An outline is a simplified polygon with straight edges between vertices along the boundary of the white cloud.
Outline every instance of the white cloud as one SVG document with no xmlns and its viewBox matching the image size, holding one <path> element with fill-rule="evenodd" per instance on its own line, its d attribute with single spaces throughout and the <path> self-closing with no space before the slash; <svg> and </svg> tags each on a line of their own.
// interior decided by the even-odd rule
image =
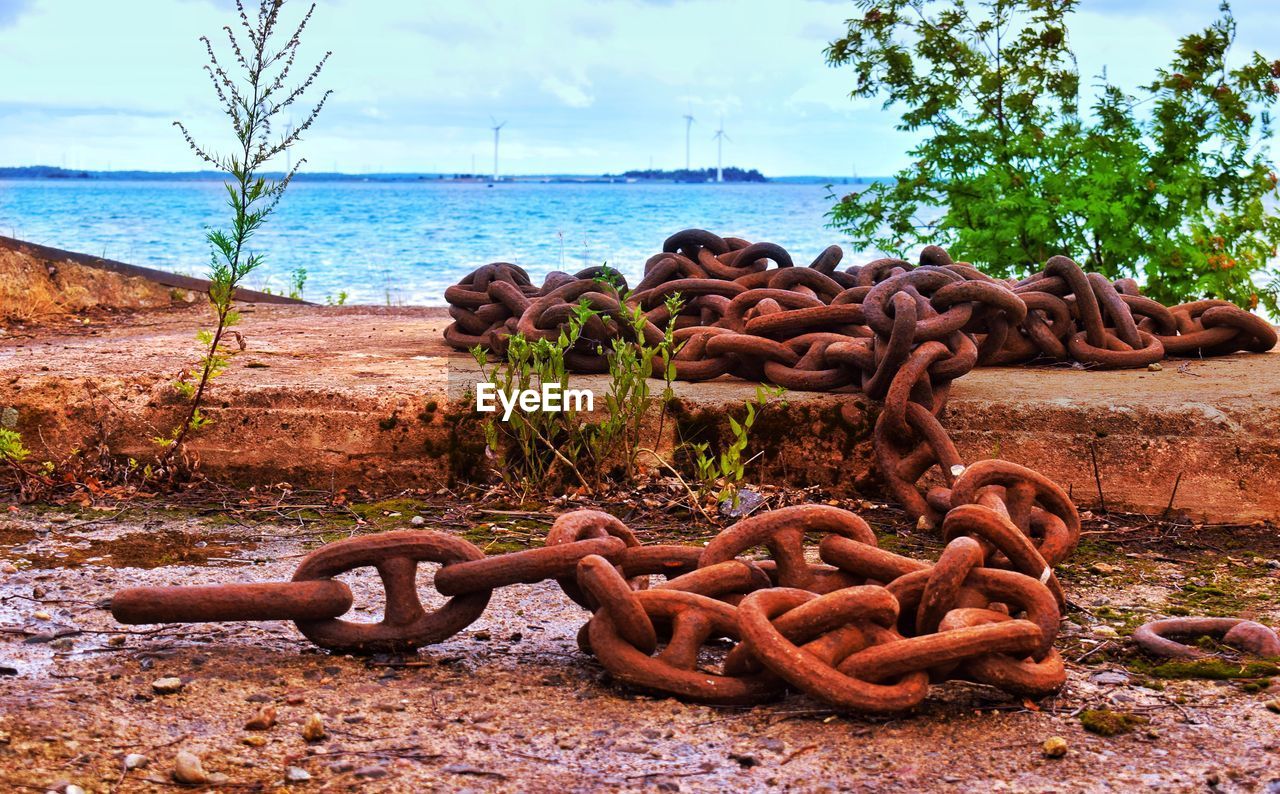
<svg viewBox="0 0 1280 794">
<path fill-rule="evenodd" d="M 541 89 L 555 97 L 566 106 L 574 108 L 583 108 L 590 107 L 594 102 L 594 98 L 589 92 L 589 84 L 584 81 L 572 83 L 555 76 L 548 76 L 541 81 Z"/>
<path fill-rule="evenodd" d="M 853 4 L 770 0 L 683 0 L 677 3 L 628 0 L 468 0 L 464 3 L 425 3 L 418 0 L 323 0 L 304 41 L 304 61 L 335 51 L 320 84 L 337 92 L 299 152 L 324 168 L 465 171 L 492 156 L 491 114 L 511 122 L 503 132 L 504 172 L 614 172 L 633 167 L 684 165 L 684 112 L 696 116 L 691 146 L 694 163 L 714 164 L 713 132 L 722 114 L 733 143 L 725 146 L 726 163 L 759 168 L 766 173 L 847 173 L 854 159 L 861 174 L 886 173 L 904 164 L 911 137 L 892 130 L 898 114 L 881 112 L 879 99 L 851 101 L 852 72 L 826 66 L 821 50 L 843 34 Z M 188 119 L 203 140 L 225 141 L 227 128 L 201 70 L 204 53 L 196 38 L 234 20 L 227 0 L 129 0 L 0 0 L 0 160 L 13 163 L 58 162 L 64 153 L 80 167 L 194 168 L 195 164 L 169 121 Z M 1097 0 L 1083 4 L 1071 27 L 1085 77 L 1106 65 L 1112 79 L 1131 85 L 1144 81 L 1182 35 L 1204 26 L 1215 16 L 1214 3 L 1203 0 Z M 1280 15 L 1271 14 L 1267 0 L 1235 0 L 1242 54 L 1255 47 L 1279 57 Z"/>
</svg>

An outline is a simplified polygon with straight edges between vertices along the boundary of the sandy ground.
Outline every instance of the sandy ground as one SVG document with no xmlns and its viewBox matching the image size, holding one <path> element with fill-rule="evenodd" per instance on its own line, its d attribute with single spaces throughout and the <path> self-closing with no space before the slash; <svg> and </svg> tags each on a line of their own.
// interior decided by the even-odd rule
<svg viewBox="0 0 1280 794">
<path fill-rule="evenodd" d="M 42 791 L 78 784 L 87 791 L 160 791 L 174 788 L 170 773 L 180 750 L 198 754 L 206 771 L 227 779 L 213 790 L 520 791 L 656 790 L 661 791 L 1111 791 L 1280 791 L 1280 717 L 1263 706 L 1276 695 L 1255 682 L 1158 679 L 1118 639 L 1140 618 L 1188 606 L 1189 593 L 1224 592 L 1218 610 L 1241 610 L 1274 625 L 1280 617 L 1274 599 L 1280 572 L 1268 566 L 1280 552 L 1273 527 L 1223 533 L 1107 527 L 1061 573 L 1073 605 L 1058 645 L 1069 662 L 1070 682 L 1059 696 L 1032 704 L 980 686 L 954 683 L 935 688 L 921 709 L 889 720 L 842 714 L 798 694 L 757 708 L 711 708 L 624 690 L 575 645 L 575 634 L 586 615 L 550 583 L 512 587 L 496 593 L 482 618 L 458 636 L 407 659 L 359 659 L 322 654 L 285 623 L 126 627 L 115 624 L 99 604 L 120 586 L 287 579 L 306 550 L 354 530 L 312 522 L 256 524 L 169 514 L 64 513 L 14 508 L 0 523 L 0 637 L 0 725 L 0 789 Z M 1107 738 L 1084 731 L 1078 714 L 1102 706 L 1150 720 L 1129 733 Z M 379 605 L 376 578 L 366 571 L 344 577 L 356 590 L 357 616 L 374 619 Z M 279 722 L 268 731 L 247 731 L 244 724 L 267 705 L 276 708 Z M 312 713 L 321 715 L 328 738 L 308 744 L 300 730 Z M 1040 744 L 1051 735 L 1065 737 L 1070 749 L 1062 759 L 1046 758 Z M 156 695 L 151 684 L 168 676 L 184 681 L 180 693 Z M 895 543 L 937 549 L 930 539 L 898 537 Z M 145 755 L 145 765 L 125 770 L 128 754 Z M 423 568 L 419 587 L 429 593 L 430 571 Z M 385 526 L 404 526 L 407 516 L 391 516 Z"/>
</svg>

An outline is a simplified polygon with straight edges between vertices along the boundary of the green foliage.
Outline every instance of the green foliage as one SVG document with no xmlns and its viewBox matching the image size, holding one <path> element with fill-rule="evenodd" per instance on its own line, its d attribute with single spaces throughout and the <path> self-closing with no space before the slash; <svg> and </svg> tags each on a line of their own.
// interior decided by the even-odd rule
<svg viewBox="0 0 1280 794">
<path fill-rule="evenodd" d="M 305 160 L 301 159 L 278 181 L 259 175 L 271 160 L 295 145 L 314 122 L 331 93 L 326 91 L 300 124 L 286 126 L 284 134 L 275 134 L 272 123 L 301 100 L 320 74 L 329 56 L 328 52 L 299 83 L 289 84 L 302 35 L 315 8 L 312 4 L 290 36 L 281 42 L 277 28 L 285 0 L 261 0 L 254 18 L 250 18 L 240 0 L 236 4 L 243 33 L 240 38 L 230 26 L 224 28 L 234 63 L 225 69 L 208 37 L 202 37 L 210 63 L 205 67 L 225 116 L 230 119 L 237 144 L 231 154 L 222 155 L 198 144 L 183 123 L 174 122 L 197 157 L 228 176 L 225 186 L 231 218 L 230 229 L 209 229 L 205 236 L 212 249 L 209 296 L 214 316 L 214 328 L 198 333 L 197 340 L 205 352 L 195 365 L 174 383 L 175 391 L 189 406 L 184 420 L 168 435 L 154 440 L 165 448 L 164 461 L 180 449 L 189 433 L 207 426 L 210 421 L 200 410 L 209 381 L 225 370 L 234 350 L 226 346 L 230 335 L 243 350 L 243 337 L 230 329 L 240 318 L 233 305 L 235 294 L 243 279 L 262 264 L 265 255 L 250 248 L 252 239 L 273 213 L 290 182 Z M 291 275 L 291 288 L 300 298 L 307 274 L 301 267 Z"/>
<path fill-rule="evenodd" d="M 340 291 L 336 297 L 329 295 L 325 297 L 326 305 L 333 306 L 341 306 L 345 305 L 349 297 L 348 293 L 345 291 Z"/>
<path fill-rule="evenodd" d="M 841 198 L 829 215 L 832 225 L 850 234 L 855 244 L 899 254 L 928 241 L 949 246 L 953 254 L 1002 276 L 1038 269 L 1051 255 L 1066 254 L 1111 277 L 1140 276 L 1150 296 L 1169 302 L 1209 296 L 1280 310 L 1280 278 L 1263 275 L 1280 242 L 1280 219 L 1268 205 L 1280 195 L 1270 161 L 1271 110 L 1279 93 L 1280 64 L 1254 52 L 1240 59 L 1230 57 L 1237 25 L 1226 2 L 1209 28 L 1182 38 L 1167 67 L 1158 70 L 1154 80 L 1130 93 L 1099 76 L 1092 107 L 1081 113 L 1080 81 L 1066 26 L 1077 0 L 993 0 L 931 4 L 916 0 L 856 0 L 863 15 L 848 22 L 847 34 L 825 50 L 830 65 L 853 67 L 857 80 L 852 97 L 884 97 L 885 106 L 903 109 L 898 129 L 921 134 L 924 141 L 911 151 L 913 163 L 889 181 Z"/>
<path fill-rule="evenodd" d="M 656 399 L 648 379 L 657 371 L 663 375 L 662 407 L 665 418 L 665 404 L 673 396 L 674 323 L 668 323 L 662 340 L 652 345 L 643 334 L 648 320 L 640 307 L 624 307 L 621 335 L 613 339 L 606 353 L 609 381 L 602 419 L 589 423 L 575 407 L 566 405 L 561 412 L 516 409 L 506 421 L 493 415 L 480 422 L 494 467 L 508 485 L 523 492 L 552 487 L 564 468 L 588 491 L 595 490 L 619 473 L 628 482 L 635 474 L 642 443 L 644 420 Z M 490 367 L 488 354 L 480 347 L 471 350 L 485 379 L 508 397 L 551 383 L 559 384 L 562 395 L 571 384 L 565 356 L 577 345 L 588 322 L 604 319 L 584 301 L 579 302 L 557 337 L 532 341 L 516 333 L 508 339 L 505 359 Z M 678 295 L 670 297 L 665 305 L 672 318 L 679 313 L 682 304 Z M 608 282 L 610 273 L 606 270 L 600 278 Z"/>
<path fill-rule="evenodd" d="M 578 460 L 586 445 L 577 411 L 570 409 L 561 412 L 527 411 L 517 408 L 505 422 L 495 416 L 481 421 L 488 451 L 499 474 L 508 485 L 526 492 L 544 485 L 558 466 L 563 465 L 573 471 L 583 486 L 587 485 L 578 467 Z M 557 383 L 563 391 L 570 380 L 565 356 L 579 341 L 583 326 L 593 312 L 584 301 L 576 305 L 573 313 L 556 337 L 531 341 L 518 333 L 508 339 L 505 359 L 488 368 L 488 354 L 479 346 L 471 350 L 487 382 L 495 385 L 497 391 L 510 397 L 525 391 L 540 389 L 543 384 Z"/>
<path fill-rule="evenodd" d="M 755 399 L 745 402 L 745 413 L 741 421 L 730 416 L 728 420 L 732 437 L 727 447 L 717 455 L 711 451 L 709 443 L 705 442 L 690 443 L 686 445 L 691 453 L 699 493 L 702 497 L 715 492 L 716 502 L 732 498 L 732 505 L 737 506 L 742 483 L 745 477 L 745 468 L 751 459 L 744 458 L 759 411 L 776 399 L 784 399 L 785 388 L 760 385 L 756 387 Z"/>
<path fill-rule="evenodd" d="M 16 431 L 0 427 L 0 460 L 16 462 L 21 462 L 29 456 L 30 452 L 23 444 L 21 435 Z"/>
<path fill-rule="evenodd" d="M 303 300 L 305 284 L 307 280 L 307 270 L 303 267 L 298 267 L 289 272 L 289 288 L 288 297 L 298 300 Z"/>
</svg>

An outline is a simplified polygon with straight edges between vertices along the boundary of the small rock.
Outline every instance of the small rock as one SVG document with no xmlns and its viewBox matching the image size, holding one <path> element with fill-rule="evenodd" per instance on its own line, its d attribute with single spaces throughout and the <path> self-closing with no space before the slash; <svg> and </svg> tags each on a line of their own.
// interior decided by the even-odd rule
<svg viewBox="0 0 1280 794">
<path fill-rule="evenodd" d="M 1103 637 L 1112 638 L 1116 638 L 1119 636 L 1117 631 L 1113 627 L 1104 624 L 1093 627 L 1092 631 L 1093 635 Z"/>
<path fill-rule="evenodd" d="M 277 719 L 277 713 L 274 706 L 267 706 L 258 711 L 253 718 L 246 722 L 245 729 L 252 731 L 265 731 L 275 726 Z"/>
<path fill-rule="evenodd" d="M 348 760 L 340 760 L 332 763 L 328 766 L 329 771 L 335 774 L 342 774 L 350 772 L 354 769 L 354 764 Z"/>
<path fill-rule="evenodd" d="M 51 620 L 51 615 L 49 612 L 41 610 L 43 611 L 37 611 L 33 613 L 33 616 L 36 620 L 47 621 Z"/>
<path fill-rule="evenodd" d="M 414 515 L 410 520 L 410 524 L 415 527 L 419 527 L 425 525 L 425 518 L 420 515 Z"/>
<path fill-rule="evenodd" d="M 107 644 L 112 647 L 120 647 L 125 645 L 127 641 L 127 637 L 121 633 L 116 635 L 112 635 L 107 641 Z"/>
<path fill-rule="evenodd" d="M 473 638 L 478 641 L 489 641 L 491 638 L 491 632 L 487 630 L 480 630 L 473 633 Z"/>
<path fill-rule="evenodd" d="M 1153 372 L 1157 372 L 1162 371 L 1163 367 L 1159 362 L 1153 362 L 1148 365 L 1147 370 Z"/>
<path fill-rule="evenodd" d="M 1124 673 L 1116 671 L 1104 671 L 1089 677 L 1095 683 L 1109 685 L 1123 685 L 1129 683 L 1129 676 Z"/>
<path fill-rule="evenodd" d="M 370 765 L 355 770 L 354 775 L 359 778 L 372 779 L 385 777 L 389 772 L 385 767 L 376 765 Z"/>
<path fill-rule="evenodd" d="M 150 759 L 145 755 L 137 753 L 130 753 L 125 756 L 123 763 L 126 770 L 131 770 L 144 768 L 150 763 Z"/>
<path fill-rule="evenodd" d="M 285 780 L 292 783 L 305 782 L 311 780 L 311 775 L 305 770 L 299 767 L 291 766 L 286 769 Z"/>
<path fill-rule="evenodd" d="M 1265 703 L 1265 707 L 1272 712 L 1280 714 L 1280 698 L 1269 701 Z"/>
<path fill-rule="evenodd" d="M 721 501 L 718 506 L 719 512 L 725 517 L 735 519 L 745 517 L 758 509 L 764 500 L 760 494 L 749 490 L 740 490 L 737 495 L 737 505 L 731 497 Z"/>
<path fill-rule="evenodd" d="M 1043 742 L 1042 749 L 1043 753 L 1046 757 L 1053 758 L 1060 758 L 1066 755 L 1068 748 L 1068 744 L 1066 739 L 1060 736 L 1053 736 Z"/>
<path fill-rule="evenodd" d="M 317 742 L 326 738 L 327 736 L 322 716 L 318 713 L 312 713 L 307 719 L 303 726 L 301 733 L 302 737 L 308 742 Z"/>
<path fill-rule="evenodd" d="M 1280 569 L 1280 559 L 1272 559 L 1265 562 L 1265 566 L 1269 569 Z"/>
<path fill-rule="evenodd" d="M 62 637 L 49 643 L 50 648 L 57 651 L 71 651 L 74 647 L 74 641 L 67 637 Z"/>
<path fill-rule="evenodd" d="M 6 574 L 14 574 L 18 573 L 18 568 L 10 563 L 6 563 L 1 570 Z"/>
<path fill-rule="evenodd" d="M 1098 562 L 1091 564 L 1088 568 L 1089 571 L 1094 573 L 1107 575 L 1116 573 L 1121 570 L 1118 566 L 1113 565 L 1103 562 Z"/>
<path fill-rule="evenodd" d="M 261 747 L 267 744 L 267 738 L 258 734 L 249 734 L 241 737 L 240 742 L 246 746 L 255 747 Z"/>
<path fill-rule="evenodd" d="M 183 689 L 184 685 L 181 679 L 176 677 L 166 677 L 155 680 L 152 684 L 152 688 L 155 693 L 160 695 L 178 693 Z"/>
<path fill-rule="evenodd" d="M 212 782 L 210 776 L 203 768 L 201 759 L 196 755 L 188 751 L 184 750 L 178 752 L 175 758 L 174 767 L 172 771 L 172 777 L 177 783 L 192 784 L 202 784 Z"/>
</svg>

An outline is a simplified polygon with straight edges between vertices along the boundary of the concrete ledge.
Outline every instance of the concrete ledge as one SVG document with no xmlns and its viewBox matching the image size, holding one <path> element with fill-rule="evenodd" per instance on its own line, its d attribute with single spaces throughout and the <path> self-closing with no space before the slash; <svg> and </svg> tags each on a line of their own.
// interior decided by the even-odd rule
<svg viewBox="0 0 1280 794">
<path fill-rule="evenodd" d="M 439 336 L 448 319 L 442 310 L 324 307 L 248 306 L 243 331 L 249 347 L 213 386 L 208 413 L 216 423 L 191 444 L 208 476 L 230 482 L 282 482 L 321 488 L 354 486 L 382 492 L 411 487 L 435 488 L 476 473 L 483 448 L 467 407 L 454 400 L 479 376 L 469 356 L 448 350 Z M 1163 371 L 1088 372 L 1066 368 L 992 368 L 975 371 L 956 382 L 946 420 L 965 459 L 999 456 L 1036 468 L 1069 488 L 1082 507 L 1098 504 L 1091 446 L 1108 508 L 1159 513 L 1168 505 L 1180 473 L 1174 509 L 1205 521 L 1280 519 L 1280 515 L 1280 353 L 1165 364 Z M 55 457 L 102 442 L 113 452 L 145 459 L 156 451 L 148 439 L 171 428 L 182 409 L 168 384 L 198 356 L 194 315 L 151 316 L 142 325 L 101 327 L 73 335 L 20 340 L 0 338 L 0 406 L 18 410 L 18 428 L 38 456 Z M 785 408 L 768 411 L 754 435 L 765 452 L 756 475 L 779 483 L 869 489 L 869 431 L 877 409 L 863 396 L 792 393 Z M 667 427 L 667 445 L 676 431 L 718 433 L 726 415 L 754 394 L 754 384 L 725 380 L 676 386 L 684 408 Z M 581 385 L 604 391 L 603 376 L 581 377 Z"/>
</svg>

